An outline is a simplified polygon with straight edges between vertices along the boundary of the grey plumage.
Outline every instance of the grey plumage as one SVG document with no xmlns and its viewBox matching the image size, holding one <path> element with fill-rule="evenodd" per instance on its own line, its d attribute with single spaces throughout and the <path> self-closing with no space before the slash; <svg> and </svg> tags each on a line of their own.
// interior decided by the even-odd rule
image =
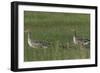
<svg viewBox="0 0 100 73">
<path fill-rule="evenodd" d="M 32 37 L 31 32 L 28 31 L 28 45 L 33 48 L 48 48 L 49 44 L 47 41 L 43 40 L 33 40 Z"/>
<path fill-rule="evenodd" d="M 90 40 L 89 39 L 85 39 L 76 35 L 76 31 L 74 29 L 73 41 L 74 44 L 80 44 L 85 46 L 86 45 L 90 44 Z"/>
</svg>

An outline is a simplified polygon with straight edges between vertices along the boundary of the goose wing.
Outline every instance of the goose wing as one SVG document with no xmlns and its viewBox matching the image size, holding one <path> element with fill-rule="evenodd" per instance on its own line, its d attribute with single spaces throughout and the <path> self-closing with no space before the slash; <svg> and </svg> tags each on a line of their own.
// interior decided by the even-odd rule
<svg viewBox="0 0 100 73">
<path fill-rule="evenodd" d="M 90 41 L 89 39 L 78 38 L 79 41 L 83 43 L 83 45 L 87 45 L 91 42 Z"/>
<path fill-rule="evenodd" d="M 32 44 L 34 45 L 35 44 L 41 46 L 49 46 L 51 44 L 47 41 L 41 40 L 43 41 L 37 40 L 32 40 Z"/>
</svg>

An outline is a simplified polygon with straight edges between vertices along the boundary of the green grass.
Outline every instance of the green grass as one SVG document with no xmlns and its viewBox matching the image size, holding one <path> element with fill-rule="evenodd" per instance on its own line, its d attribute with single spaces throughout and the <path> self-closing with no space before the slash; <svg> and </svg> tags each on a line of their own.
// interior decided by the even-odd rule
<svg viewBox="0 0 100 73">
<path fill-rule="evenodd" d="M 37 12 L 25 11 L 24 14 L 24 30 L 29 29 L 31 30 L 32 34 L 32 38 L 36 40 L 44 40 L 52 42 L 54 44 L 51 47 L 47 48 L 33 48 L 29 47 L 28 43 L 27 42 L 27 33 L 24 33 L 24 61 L 37 61 L 52 60 L 56 60 L 79 59 L 83 59 L 90 58 L 90 48 L 82 47 L 81 47 L 78 45 L 74 45 L 72 42 L 72 37 L 74 33 L 73 34 L 72 29 L 75 29 L 79 37 L 80 36 L 84 38 L 90 39 L 90 15 L 88 14 L 66 13 L 57 13 L 41 12 Z M 59 43 L 60 45 L 62 42 L 65 46 L 68 42 L 68 47 L 65 48 L 59 47 Z M 58 44 L 57 42 L 58 40 Z"/>
</svg>

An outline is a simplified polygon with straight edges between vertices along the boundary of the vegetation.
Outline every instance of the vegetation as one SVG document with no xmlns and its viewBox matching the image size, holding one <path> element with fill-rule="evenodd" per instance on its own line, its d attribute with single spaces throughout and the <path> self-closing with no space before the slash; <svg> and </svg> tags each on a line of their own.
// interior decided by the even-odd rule
<svg viewBox="0 0 100 73">
<path fill-rule="evenodd" d="M 83 37 L 81 38 L 85 38 L 90 39 L 90 15 L 88 14 L 71 13 L 59 13 L 43 12 L 37 12 L 25 11 L 24 14 L 24 30 L 29 29 L 32 33 L 32 39 L 35 40 L 44 40 L 49 42 L 53 44 L 48 48 L 32 48 L 28 45 L 27 40 L 27 33 L 24 33 L 24 61 L 36 61 L 53 60 L 59 60 L 76 59 L 83 59 L 90 58 L 90 48 L 85 46 L 81 47 L 82 46 L 73 44 L 73 42 L 72 38 L 74 34 L 72 31 L 72 29 L 75 29 L 77 33 L 77 35 Z"/>
</svg>

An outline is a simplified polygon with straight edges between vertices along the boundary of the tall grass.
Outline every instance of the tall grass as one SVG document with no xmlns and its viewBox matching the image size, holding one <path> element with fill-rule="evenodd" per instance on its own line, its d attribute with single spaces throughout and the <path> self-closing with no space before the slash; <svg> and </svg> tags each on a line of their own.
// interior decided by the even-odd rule
<svg viewBox="0 0 100 73">
<path fill-rule="evenodd" d="M 83 37 L 81 38 L 85 38 L 89 39 L 90 37 L 90 15 L 88 14 L 66 13 L 57 13 L 41 12 L 37 12 L 25 11 L 24 14 L 24 27 L 25 29 L 23 30 L 30 29 L 32 33 L 32 38 L 36 40 L 45 40 L 53 43 L 52 44 L 49 48 L 32 48 L 28 45 L 27 40 L 27 33 L 24 33 L 24 61 L 36 61 L 53 60 L 57 60 L 74 59 L 83 59 L 90 58 L 90 48 L 82 47 L 81 47 L 78 45 L 74 45 L 72 42 L 72 37 L 74 33 L 73 34 L 72 29 L 75 29 L 77 33 L 77 35 Z M 63 47 L 60 47 L 60 45 L 63 45 Z"/>
</svg>

